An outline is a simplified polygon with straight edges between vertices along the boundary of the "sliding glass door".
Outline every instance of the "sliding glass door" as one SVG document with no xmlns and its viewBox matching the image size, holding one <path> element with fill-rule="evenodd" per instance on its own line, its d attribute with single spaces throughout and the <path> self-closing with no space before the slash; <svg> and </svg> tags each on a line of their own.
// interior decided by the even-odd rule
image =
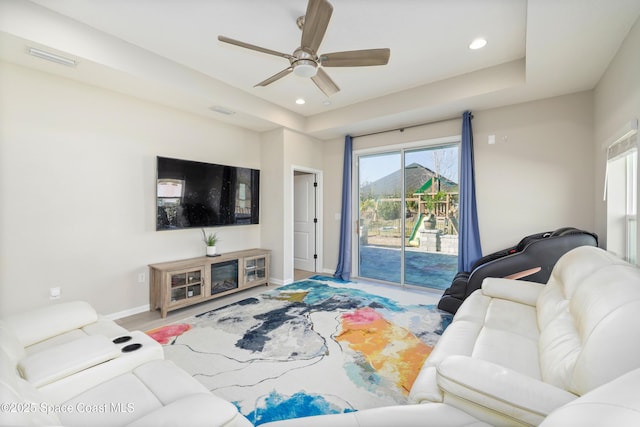
<svg viewBox="0 0 640 427">
<path fill-rule="evenodd" d="M 401 219 L 402 211 L 402 160 L 400 152 L 387 153 L 362 156 L 358 158 L 359 192 L 359 276 L 389 282 L 401 283 L 402 258 L 401 254 L 403 245 L 402 232 L 403 223 Z"/>
<path fill-rule="evenodd" d="M 443 289 L 449 286 L 457 270 L 458 228 L 458 184 L 459 144 L 450 144 L 360 155 L 356 156 L 358 179 L 359 237 L 357 248 L 358 272 L 359 277 L 406 285 Z"/>
</svg>

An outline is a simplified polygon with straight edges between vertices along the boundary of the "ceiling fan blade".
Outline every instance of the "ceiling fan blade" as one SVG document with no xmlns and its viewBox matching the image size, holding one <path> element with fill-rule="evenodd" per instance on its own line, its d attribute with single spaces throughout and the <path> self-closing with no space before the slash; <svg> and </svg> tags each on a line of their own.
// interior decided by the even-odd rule
<svg viewBox="0 0 640 427">
<path fill-rule="evenodd" d="M 268 54 L 283 57 L 287 59 L 293 58 L 291 55 L 264 48 L 254 45 L 240 41 L 236 40 L 220 35 L 218 37 L 219 41 L 227 43 L 249 49 Z"/>
<path fill-rule="evenodd" d="M 301 47 L 310 49 L 315 55 L 323 39 L 333 11 L 333 6 L 326 0 L 309 0 L 305 16 L 301 41 Z"/>
<path fill-rule="evenodd" d="M 319 60 L 322 66 L 327 67 L 347 67 L 366 66 L 387 65 L 390 55 L 390 49 L 386 48 L 382 48 L 380 49 L 374 49 L 350 51 L 338 52 L 320 55 Z"/>
<path fill-rule="evenodd" d="M 317 74 L 311 78 L 317 86 L 325 95 L 330 96 L 340 91 L 340 89 L 324 70 L 317 68 Z"/>
<path fill-rule="evenodd" d="M 293 71 L 293 67 L 289 67 L 285 69 L 276 74 L 257 84 L 253 87 L 262 86 L 266 86 L 284 77 L 289 74 Z"/>
</svg>

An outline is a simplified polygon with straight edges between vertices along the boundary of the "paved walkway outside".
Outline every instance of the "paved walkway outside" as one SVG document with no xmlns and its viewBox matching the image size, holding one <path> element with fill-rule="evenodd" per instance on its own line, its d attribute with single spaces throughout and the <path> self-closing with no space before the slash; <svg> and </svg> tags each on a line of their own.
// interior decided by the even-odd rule
<svg viewBox="0 0 640 427">
<path fill-rule="evenodd" d="M 443 290 L 449 287 L 453 278 L 457 272 L 457 256 L 445 254 L 424 252 L 407 249 L 405 253 L 405 284 L 426 287 L 434 289 Z M 400 283 L 400 249 L 371 246 L 362 246 L 360 252 L 361 261 L 360 266 L 360 277 Z"/>
</svg>

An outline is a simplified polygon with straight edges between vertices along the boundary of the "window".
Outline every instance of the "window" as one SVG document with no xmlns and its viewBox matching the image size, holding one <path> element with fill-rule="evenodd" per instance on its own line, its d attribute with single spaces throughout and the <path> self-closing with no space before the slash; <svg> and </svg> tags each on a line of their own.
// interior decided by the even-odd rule
<svg viewBox="0 0 640 427">
<path fill-rule="evenodd" d="M 612 252 L 631 263 L 638 264 L 637 251 L 637 182 L 638 178 L 637 173 L 638 152 L 635 132 L 629 132 L 624 137 L 619 139 L 608 147 L 607 152 L 606 181 L 605 196 L 607 204 L 607 250 Z"/>
</svg>

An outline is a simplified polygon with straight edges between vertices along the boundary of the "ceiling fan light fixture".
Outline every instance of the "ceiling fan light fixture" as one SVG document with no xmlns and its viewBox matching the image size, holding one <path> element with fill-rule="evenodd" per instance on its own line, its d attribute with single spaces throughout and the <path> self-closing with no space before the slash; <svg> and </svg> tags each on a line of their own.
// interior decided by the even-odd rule
<svg viewBox="0 0 640 427">
<path fill-rule="evenodd" d="M 300 60 L 295 63 L 293 70 L 293 73 L 297 76 L 307 78 L 315 76 L 317 72 L 317 64 L 312 60 Z"/>
<path fill-rule="evenodd" d="M 255 85 L 254 87 L 264 87 L 292 73 L 302 78 L 311 78 L 312 82 L 328 97 L 340 91 L 339 87 L 325 71 L 325 67 L 354 67 L 387 65 L 391 50 L 387 48 L 370 49 L 334 52 L 318 56 L 319 49 L 332 16 L 333 8 L 329 0 L 308 0 L 307 8 L 305 15 L 297 20 L 298 27 L 303 31 L 299 47 L 291 54 L 287 54 L 229 38 L 221 35 L 217 36 L 219 41 L 259 52 L 284 58 L 289 61 L 289 66 L 283 70 Z"/>
</svg>

